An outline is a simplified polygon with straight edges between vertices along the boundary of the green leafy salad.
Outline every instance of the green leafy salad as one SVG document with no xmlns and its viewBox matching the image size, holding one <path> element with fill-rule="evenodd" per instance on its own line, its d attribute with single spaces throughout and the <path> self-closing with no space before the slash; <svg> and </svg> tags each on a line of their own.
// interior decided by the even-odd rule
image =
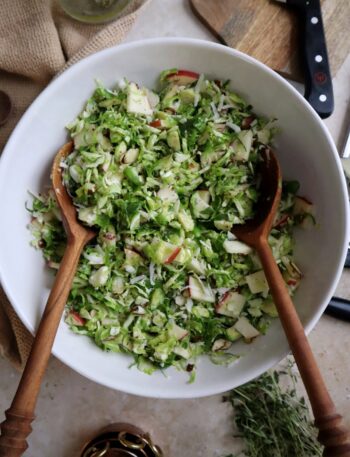
<svg viewBox="0 0 350 457">
<path fill-rule="evenodd" d="M 236 239 L 230 230 L 233 224 L 241 224 L 253 217 L 259 197 L 259 177 L 257 170 L 262 151 L 271 144 L 276 129 L 274 121 L 257 116 L 247 102 L 229 88 L 229 82 L 208 79 L 203 75 L 184 70 L 166 70 L 160 76 L 160 88 L 156 93 L 124 79 L 112 90 L 99 85 L 79 116 L 67 127 L 74 144 L 72 153 L 62 163 L 64 183 L 76 206 L 79 221 L 96 229 L 97 235 L 83 251 L 67 305 L 66 321 L 74 332 L 89 336 L 104 350 L 131 354 L 138 368 L 147 373 L 173 366 L 193 373 L 198 355 L 207 354 L 215 364 L 229 364 L 237 358 L 232 352 L 232 343 L 240 339 L 248 342 L 266 332 L 271 318 L 277 315 L 259 259 L 252 249 Z M 293 227 L 312 219 L 312 204 L 302 197 L 297 197 L 298 183 L 292 181 L 283 183 L 283 196 L 269 241 L 290 292 L 296 290 L 302 274 L 293 261 Z M 34 236 L 33 245 L 42 250 L 49 267 L 58 269 L 65 247 L 65 236 L 58 208 L 52 190 L 33 198 L 31 230 Z"/>
</svg>

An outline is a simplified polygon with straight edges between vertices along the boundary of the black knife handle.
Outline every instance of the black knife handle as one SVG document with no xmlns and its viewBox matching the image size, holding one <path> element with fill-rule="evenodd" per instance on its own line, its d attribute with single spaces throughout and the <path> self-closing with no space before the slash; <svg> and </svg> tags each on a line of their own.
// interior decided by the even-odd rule
<svg viewBox="0 0 350 457">
<path fill-rule="evenodd" d="M 334 100 L 332 82 L 328 59 L 326 41 L 324 31 L 320 4 L 319 0 L 310 0 L 305 9 L 305 62 L 306 66 L 305 93 L 305 97 L 320 116 L 322 119 L 330 116 L 334 109 Z"/>
<path fill-rule="evenodd" d="M 336 297 L 332 297 L 331 301 L 330 302 L 325 311 L 325 313 L 329 315 L 343 320 L 350 321 L 350 300 L 347 300 L 342 298 Z"/>
<path fill-rule="evenodd" d="M 330 116 L 334 109 L 334 101 L 332 81 L 329 65 L 325 35 L 323 25 L 320 1 L 317 0 L 304 1 L 304 12 L 305 24 L 304 29 L 305 39 L 304 43 L 305 65 L 305 97 L 321 118 L 326 118 Z"/>
<path fill-rule="evenodd" d="M 304 26 L 303 49 L 305 64 L 305 97 L 321 118 L 327 118 L 332 114 L 334 107 L 334 101 L 332 81 L 329 65 L 326 42 L 322 18 L 322 14 L 320 0 L 286 0 L 286 5 L 297 8 L 304 21 Z"/>
</svg>

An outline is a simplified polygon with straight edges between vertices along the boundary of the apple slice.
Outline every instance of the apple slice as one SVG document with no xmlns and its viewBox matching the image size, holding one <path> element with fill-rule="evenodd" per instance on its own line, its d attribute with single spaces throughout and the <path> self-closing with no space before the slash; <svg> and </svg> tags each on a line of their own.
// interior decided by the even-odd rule
<svg viewBox="0 0 350 457">
<path fill-rule="evenodd" d="M 126 265 L 136 267 L 142 264 L 143 264 L 143 258 L 138 253 L 131 249 L 126 248 L 124 249 L 125 257 L 125 261 L 124 265 Z"/>
<path fill-rule="evenodd" d="M 185 359 L 189 359 L 191 356 L 191 352 L 187 349 L 184 348 L 180 346 L 176 346 L 173 350 L 173 353 L 182 357 Z"/>
<path fill-rule="evenodd" d="M 174 337 L 178 340 L 180 341 L 183 339 L 188 335 L 188 331 L 184 329 L 177 325 L 178 324 L 173 323 L 171 327 L 168 332 L 169 334 L 169 336 Z"/>
<path fill-rule="evenodd" d="M 218 230 L 227 231 L 231 230 L 233 223 L 228 221 L 222 220 L 216 220 L 215 222 L 214 220 L 214 225 Z"/>
<path fill-rule="evenodd" d="M 247 318 L 242 316 L 239 319 L 235 324 L 234 327 L 243 337 L 247 339 L 251 339 L 256 337 L 260 335 L 260 333 L 255 327 L 251 325 Z"/>
<path fill-rule="evenodd" d="M 127 112 L 130 113 L 144 115 L 153 115 L 153 110 L 150 105 L 145 89 L 139 89 L 136 84 L 130 83 L 127 90 Z"/>
<path fill-rule="evenodd" d="M 174 260 L 175 263 L 180 265 L 184 265 L 188 263 L 191 258 L 192 255 L 190 250 L 182 247 L 180 251 Z"/>
<path fill-rule="evenodd" d="M 252 252 L 252 248 L 246 244 L 240 241 L 236 240 L 225 240 L 223 244 L 223 246 L 226 252 L 232 254 L 236 254 L 247 255 L 251 253 Z"/>
<path fill-rule="evenodd" d="M 261 270 L 247 276 L 246 277 L 246 282 L 251 292 L 251 293 L 256 294 L 260 293 L 264 294 L 268 294 L 269 287 L 263 270 Z"/>
<path fill-rule="evenodd" d="M 212 290 L 209 285 L 200 280 L 199 278 L 194 276 L 189 276 L 189 290 L 190 296 L 193 300 L 198 301 L 214 303 L 215 301 L 215 296 Z"/>
<path fill-rule="evenodd" d="M 244 296 L 235 291 L 227 291 L 223 296 L 221 300 L 217 303 L 216 308 L 216 312 L 219 314 L 224 315 L 229 317 L 238 318 L 246 302 L 246 300 Z"/>
<path fill-rule="evenodd" d="M 188 85 L 199 79 L 200 74 L 191 71 L 185 70 L 179 70 L 175 72 L 168 75 L 166 79 L 170 82 L 174 84 L 181 85 Z"/>
<path fill-rule="evenodd" d="M 136 161 L 139 154 L 139 149 L 137 148 L 130 148 L 124 155 L 122 161 L 126 164 L 131 164 Z"/>
<path fill-rule="evenodd" d="M 223 339 L 219 339 L 215 341 L 212 347 L 212 351 L 214 352 L 226 350 L 230 348 L 232 344 L 230 341 Z"/>
<path fill-rule="evenodd" d="M 143 251 L 149 259 L 157 265 L 162 264 L 168 264 L 174 261 L 174 260 L 180 252 L 181 248 L 171 243 L 161 240 L 153 241 L 150 245 L 146 245 L 143 249 Z"/>
<path fill-rule="evenodd" d="M 160 100 L 160 99 L 159 95 L 152 91 L 146 88 L 144 88 L 144 90 L 148 99 L 150 106 L 153 109 L 157 106 Z"/>
</svg>

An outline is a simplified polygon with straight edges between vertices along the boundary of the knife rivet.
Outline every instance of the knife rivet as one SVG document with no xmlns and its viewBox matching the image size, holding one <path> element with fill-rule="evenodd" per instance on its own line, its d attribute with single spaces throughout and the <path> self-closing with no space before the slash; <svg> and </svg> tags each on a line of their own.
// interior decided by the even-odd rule
<svg viewBox="0 0 350 457">
<path fill-rule="evenodd" d="M 317 17 L 312 17 L 311 20 L 312 25 L 313 24 L 317 24 L 319 21 Z"/>
</svg>

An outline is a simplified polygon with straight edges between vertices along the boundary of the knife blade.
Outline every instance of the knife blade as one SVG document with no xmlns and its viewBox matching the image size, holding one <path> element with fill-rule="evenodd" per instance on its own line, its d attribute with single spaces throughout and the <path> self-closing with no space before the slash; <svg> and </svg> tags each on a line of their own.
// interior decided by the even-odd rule
<svg viewBox="0 0 350 457">
<path fill-rule="evenodd" d="M 303 45 L 303 49 L 305 65 L 305 97 L 321 118 L 326 118 L 330 116 L 334 109 L 334 99 L 332 81 L 328 59 L 327 48 L 323 24 L 320 0 L 275 0 L 286 5 L 297 9 L 304 22 L 303 33 L 304 31 Z"/>
</svg>

